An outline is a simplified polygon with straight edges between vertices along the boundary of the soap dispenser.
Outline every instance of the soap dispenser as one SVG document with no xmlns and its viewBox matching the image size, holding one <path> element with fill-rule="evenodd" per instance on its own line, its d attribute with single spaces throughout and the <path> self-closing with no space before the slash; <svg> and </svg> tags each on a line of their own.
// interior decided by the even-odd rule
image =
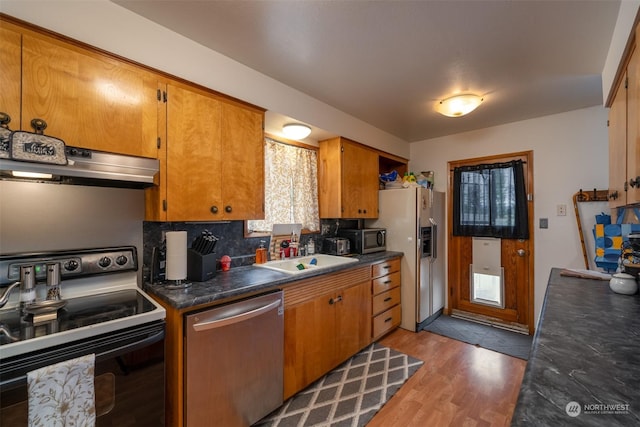
<svg viewBox="0 0 640 427">
<path fill-rule="evenodd" d="M 256 264 L 263 264 L 267 262 L 267 250 L 264 245 L 265 241 L 261 239 L 260 244 L 260 245 L 256 250 Z"/>
</svg>

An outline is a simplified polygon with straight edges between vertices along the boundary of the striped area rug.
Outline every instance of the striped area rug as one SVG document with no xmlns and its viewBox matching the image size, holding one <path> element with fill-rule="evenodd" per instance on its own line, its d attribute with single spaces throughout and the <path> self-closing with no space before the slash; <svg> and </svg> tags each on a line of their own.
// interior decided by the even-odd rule
<svg viewBox="0 0 640 427">
<path fill-rule="evenodd" d="M 423 363 L 422 361 L 381 345 L 374 343 L 311 385 L 288 400 L 278 409 L 255 425 L 262 427 L 342 426 L 358 427 L 365 426 L 377 412 L 417 370 Z"/>
</svg>

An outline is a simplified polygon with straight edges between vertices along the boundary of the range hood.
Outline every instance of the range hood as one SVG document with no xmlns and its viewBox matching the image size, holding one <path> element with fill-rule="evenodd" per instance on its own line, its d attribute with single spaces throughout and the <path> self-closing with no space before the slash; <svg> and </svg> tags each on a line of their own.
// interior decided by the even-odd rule
<svg viewBox="0 0 640 427">
<path fill-rule="evenodd" d="M 154 185 L 154 181 L 159 169 L 159 161 L 155 159 L 103 152 L 81 148 L 65 146 L 67 164 L 61 165 L 0 158 L 0 178 L 5 179 L 16 179 L 43 182 L 125 188 L 146 188 Z"/>
</svg>

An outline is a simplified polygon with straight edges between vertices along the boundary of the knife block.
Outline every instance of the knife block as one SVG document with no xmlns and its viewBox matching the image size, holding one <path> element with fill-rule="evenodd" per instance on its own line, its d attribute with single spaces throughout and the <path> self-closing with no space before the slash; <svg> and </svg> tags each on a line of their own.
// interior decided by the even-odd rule
<svg viewBox="0 0 640 427">
<path fill-rule="evenodd" d="M 216 273 L 216 260 L 215 253 L 211 253 L 206 255 L 201 254 L 190 248 L 187 251 L 187 278 L 192 281 L 203 282 L 208 280 L 214 277 Z"/>
</svg>

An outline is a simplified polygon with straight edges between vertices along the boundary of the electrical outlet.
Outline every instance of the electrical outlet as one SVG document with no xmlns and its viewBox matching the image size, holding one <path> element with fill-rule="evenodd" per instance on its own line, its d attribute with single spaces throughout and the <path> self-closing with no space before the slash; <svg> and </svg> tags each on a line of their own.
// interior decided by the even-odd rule
<svg viewBox="0 0 640 427">
<path fill-rule="evenodd" d="M 561 204 L 557 205 L 557 216 L 566 216 L 567 213 L 566 210 L 567 209 L 566 204 Z"/>
</svg>

